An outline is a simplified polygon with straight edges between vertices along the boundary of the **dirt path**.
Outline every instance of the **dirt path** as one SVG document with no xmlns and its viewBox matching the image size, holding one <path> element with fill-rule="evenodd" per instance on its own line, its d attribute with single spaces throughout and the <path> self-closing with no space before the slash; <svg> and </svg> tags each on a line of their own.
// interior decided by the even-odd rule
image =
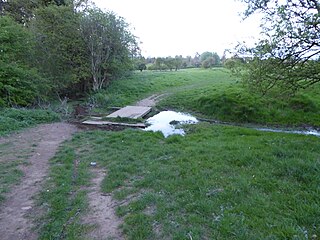
<svg viewBox="0 0 320 240">
<path fill-rule="evenodd" d="M 151 107 L 155 106 L 157 102 L 161 100 L 161 98 L 162 98 L 167 94 L 159 94 L 161 95 L 154 94 L 147 98 L 141 100 L 136 103 L 135 106 L 138 106 Z"/>
<path fill-rule="evenodd" d="M 112 239 L 117 240 L 124 239 L 124 237 L 120 231 L 119 228 L 122 222 L 121 219 L 116 216 L 115 211 L 116 202 L 112 198 L 111 194 L 102 194 L 100 190 L 100 186 L 102 181 L 105 177 L 106 173 L 100 169 L 93 168 L 92 172 L 93 176 L 92 180 L 92 184 L 89 190 L 88 196 L 90 208 L 90 211 L 88 215 L 83 217 L 83 221 L 85 224 L 94 225 L 94 229 L 87 235 L 87 238 L 97 240 Z"/>
<path fill-rule="evenodd" d="M 32 231 L 33 224 L 31 219 L 27 217 L 30 214 L 34 215 L 34 204 L 32 198 L 40 191 L 42 182 L 47 174 L 49 165 L 48 160 L 54 156 L 59 145 L 65 140 L 69 138 L 77 129 L 72 125 L 64 123 L 55 123 L 51 124 L 44 124 L 4 138 L 0 138 L 0 144 L 9 144 L 5 154 L 1 158 L 0 163 L 4 161 L 10 161 L 22 153 L 26 154 L 26 160 L 27 164 L 21 166 L 24 176 L 21 180 L 20 184 L 12 188 L 0 210 L 0 235 L 2 240 L 17 240 L 21 239 L 30 240 L 37 239 L 37 234 Z"/>
</svg>

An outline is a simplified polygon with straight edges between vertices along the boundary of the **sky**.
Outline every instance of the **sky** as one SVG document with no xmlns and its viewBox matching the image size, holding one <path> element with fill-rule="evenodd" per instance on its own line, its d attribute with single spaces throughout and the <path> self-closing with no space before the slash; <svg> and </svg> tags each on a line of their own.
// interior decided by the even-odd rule
<svg viewBox="0 0 320 240">
<path fill-rule="evenodd" d="M 201 54 L 206 51 L 215 52 L 222 56 L 224 50 L 234 47 L 237 42 L 243 42 L 252 43 L 258 39 L 260 21 L 258 17 L 250 17 L 249 19 L 243 20 L 240 14 L 246 8 L 243 4 L 235 0 L 131 0 L 93 0 L 97 6 L 103 9 L 115 12 L 118 15 L 126 19 L 126 22 L 130 24 L 132 32 L 141 42 L 140 46 L 144 57 L 163 57 L 180 55 L 184 56 L 194 56 L 197 52 Z"/>
</svg>

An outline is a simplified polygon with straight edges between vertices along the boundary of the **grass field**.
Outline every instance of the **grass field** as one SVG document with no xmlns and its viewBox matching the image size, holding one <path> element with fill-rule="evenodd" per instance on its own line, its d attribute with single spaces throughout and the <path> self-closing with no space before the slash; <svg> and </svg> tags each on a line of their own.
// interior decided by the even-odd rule
<svg viewBox="0 0 320 240">
<path fill-rule="evenodd" d="M 201 117 L 231 122 L 244 123 L 254 123 L 272 125 L 295 126 L 301 126 L 310 125 L 320 127 L 320 98 L 319 96 L 320 86 L 315 86 L 314 88 L 301 91 L 291 98 L 271 95 L 262 96 L 258 93 L 248 92 L 236 78 L 230 75 L 226 69 L 220 68 L 207 70 L 201 69 L 193 69 L 183 70 L 176 72 L 136 72 L 133 76 L 113 82 L 108 89 L 96 94 L 93 98 L 95 102 L 99 103 L 101 107 L 114 106 L 124 106 L 155 93 L 168 93 L 167 97 L 159 104 L 160 107 L 192 113 Z"/>
<path fill-rule="evenodd" d="M 77 217 L 66 228 L 66 222 L 75 215 L 77 211 L 86 212 L 87 207 L 85 193 L 80 189 L 87 184 L 89 161 L 97 161 L 99 167 L 107 169 L 109 174 L 101 186 L 102 191 L 107 193 L 111 192 L 116 200 L 132 199 L 129 204 L 117 207 L 117 213 L 124 218 L 123 230 L 129 239 L 191 239 L 229 239 L 310 239 L 314 235 L 320 236 L 320 204 L 319 191 L 320 179 L 319 138 L 289 134 L 268 133 L 236 127 L 216 126 L 203 123 L 186 127 L 187 135 L 164 138 L 160 133 L 145 132 L 138 130 L 127 130 L 120 132 L 110 132 L 96 131 L 80 133 L 68 142 L 52 162 L 52 175 L 50 191 L 44 191 L 42 201 L 51 207 L 46 220 L 48 224 L 43 228 L 43 240 L 63 233 L 70 239 L 79 239 L 88 227 L 81 224 Z M 79 163 L 77 170 L 73 163 L 76 159 Z M 78 177 L 72 177 L 76 171 Z"/>
<path fill-rule="evenodd" d="M 127 130 L 119 132 L 93 131 L 79 133 L 71 141 L 67 142 L 52 161 L 51 176 L 41 196 L 42 205 L 49 206 L 47 214 L 42 220 L 41 239 L 59 238 L 72 239 L 81 239 L 91 226 L 81 224 L 81 214 L 88 214 L 88 204 L 85 189 L 90 179 L 88 168 L 90 161 L 96 161 L 99 167 L 107 170 L 108 174 L 101 187 L 102 192 L 111 193 L 116 200 L 129 203 L 117 206 L 116 213 L 124 219 L 122 229 L 128 239 L 317 239 L 320 235 L 320 157 L 319 138 L 315 137 L 281 133 L 267 133 L 241 127 L 224 126 L 201 123 L 196 125 L 185 126 L 186 137 L 176 135 L 165 138 L 160 133 L 146 132 L 139 130 Z M 316 96 L 317 89 L 300 93 L 293 99 L 288 102 L 278 98 L 261 98 L 257 95 L 246 93 L 239 83 L 223 69 L 212 70 L 191 70 L 176 72 L 151 72 L 137 73 L 128 79 L 114 82 L 108 90 L 94 95 L 95 101 L 100 103 L 101 108 L 113 106 L 124 106 L 155 93 L 169 93 L 168 97 L 159 104 L 163 107 L 191 112 L 198 116 L 237 122 L 244 122 L 295 125 L 309 124 L 319 127 L 319 100 Z"/>
</svg>

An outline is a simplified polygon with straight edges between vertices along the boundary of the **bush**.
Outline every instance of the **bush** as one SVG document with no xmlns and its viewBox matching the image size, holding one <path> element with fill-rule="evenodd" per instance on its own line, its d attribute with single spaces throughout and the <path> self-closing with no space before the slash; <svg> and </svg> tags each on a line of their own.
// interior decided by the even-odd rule
<svg viewBox="0 0 320 240">
<path fill-rule="evenodd" d="M 289 102 L 289 106 L 294 110 L 300 110 L 304 112 L 310 112 L 314 111 L 317 107 L 316 105 L 310 97 L 303 95 L 296 96 L 298 95 L 294 96 L 296 97 L 291 98 Z"/>
<path fill-rule="evenodd" d="M 48 89 L 45 79 L 41 78 L 37 70 L 34 69 L 29 66 L 32 43 L 32 38 L 29 32 L 24 28 L 18 24 L 12 19 L 8 17 L 0 17 L 0 44 L 1 48 L 0 61 L 0 106 L 25 106 L 32 105 L 37 98 L 46 96 L 46 93 Z"/>
</svg>

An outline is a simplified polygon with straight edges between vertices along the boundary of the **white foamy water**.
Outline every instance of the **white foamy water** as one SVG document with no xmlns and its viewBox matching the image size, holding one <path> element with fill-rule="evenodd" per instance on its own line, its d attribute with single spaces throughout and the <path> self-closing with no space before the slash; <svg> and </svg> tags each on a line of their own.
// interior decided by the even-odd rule
<svg viewBox="0 0 320 240">
<path fill-rule="evenodd" d="M 147 120 L 147 124 L 151 125 L 144 129 L 146 131 L 152 131 L 156 132 L 158 131 L 162 132 L 165 137 L 167 137 L 174 134 L 184 135 L 185 133 L 183 129 L 178 128 L 171 122 L 175 121 L 179 123 L 180 124 L 194 124 L 198 122 L 198 120 L 194 117 L 188 114 L 180 113 L 181 112 L 167 111 L 163 111 L 159 113 L 152 117 Z"/>
</svg>

